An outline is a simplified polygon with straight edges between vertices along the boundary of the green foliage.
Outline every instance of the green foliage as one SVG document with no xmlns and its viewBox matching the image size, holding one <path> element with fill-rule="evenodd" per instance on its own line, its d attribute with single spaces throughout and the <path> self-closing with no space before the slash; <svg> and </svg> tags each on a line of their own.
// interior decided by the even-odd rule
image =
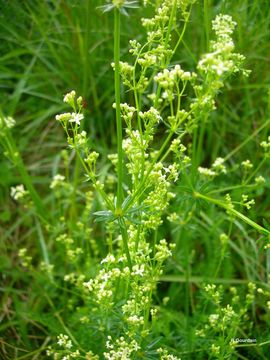
<svg viewBox="0 0 270 360">
<path fill-rule="evenodd" d="M 204 0 L 96 1 L 34 2 L 2 2 L 1 9 L 0 35 L 1 103 L 0 121 L 1 169 L 0 258 L 2 305 L 0 332 L 3 359 L 226 359 L 267 359 L 269 343 L 270 276 L 269 173 L 269 71 L 267 61 L 269 37 L 268 26 L 270 15 L 267 1 Z"/>
</svg>

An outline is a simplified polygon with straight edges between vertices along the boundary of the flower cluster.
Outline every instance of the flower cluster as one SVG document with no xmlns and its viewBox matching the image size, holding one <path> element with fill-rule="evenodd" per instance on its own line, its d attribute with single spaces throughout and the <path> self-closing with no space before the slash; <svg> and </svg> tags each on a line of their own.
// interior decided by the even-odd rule
<svg viewBox="0 0 270 360">
<path fill-rule="evenodd" d="M 216 40 L 211 42 L 210 47 L 211 52 L 204 55 L 199 62 L 197 68 L 203 80 L 203 84 L 197 84 L 193 86 L 196 97 L 191 105 L 191 108 L 198 117 L 200 113 L 206 113 L 215 109 L 215 98 L 220 89 L 224 86 L 224 80 L 231 75 L 241 71 L 245 75 L 249 75 L 248 71 L 243 69 L 244 56 L 234 52 L 234 44 L 232 38 L 233 31 L 236 25 L 236 24 L 229 15 L 223 15 L 219 15 L 213 20 L 212 25 L 213 30 L 216 36 Z"/>
<path fill-rule="evenodd" d="M 14 187 L 11 187 L 10 194 L 13 199 L 17 201 L 19 201 L 23 199 L 27 196 L 28 192 L 27 189 L 26 191 L 23 184 L 21 184 Z"/>
<path fill-rule="evenodd" d="M 56 115 L 56 120 L 61 122 L 64 123 L 68 122 L 70 123 L 74 123 L 79 126 L 81 121 L 84 117 L 83 114 L 76 113 L 72 112 L 74 113 L 65 113 L 58 115 Z"/>
<path fill-rule="evenodd" d="M 57 336 L 57 345 L 61 348 L 63 349 L 59 350 L 55 350 L 51 348 L 53 347 L 49 347 L 46 352 L 48 357 L 49 356 L 53 356 L 54 359 L 70 360 L 75 359 L 81 358 L 81 354 L 79 350 L 78 349 L 73 351 L 72 352 L 73 344 L 71 340 L 68 335 L 62 334 L 61 334 Z M 84 359 L 87 359 L 86 355 Z"/>
<path fill-rule="evenodd" d="M 202 175 L 208 178 L 213 178 L 221 174 L 226 174 L 227 172 L 226 168 L 224 164 L 224 159 L 219 157 L 219 158 L 216 159 L 210 168 L 198 167 L 198 172 Z"/>
<path fill-rule="evenodd" d="M 57 338 L 58 339 L 57 344 L 60 346 L 66 348 L 64 349 L 69 349 L 73 346 L 71 341 L 67 335 L 60 334 Z"/>
<path fill-rule="evenodd" d="M 180 360 L 182 359 L 171 354 L 169 354 L 167 350 L 162 348 L 159 348 L 157 351 L 157 352 L 160 356 L 160 359 L 163 360 Z"/>
<path fill-rule="evenodd" d="M 105 359 L 111 360 L 126 359 L 131 359 L 137 352 L 140 348 L 139 344 L 134 340 L 128 342 L 123 338 L 125 337 L 121 337 L 113 342 L 111 336 L 108 336 L 106 344 L 108 351 L 103 354 Z"/>
<path fill-rule="evenodd" d="M 249 199 L 248 195 L 244 194 L 242 194 L 242 205 L 248 209 L 248 211 L 251 207 L 251 206 L 255 204 L 255 200 L 253 199 Z"/>
<path fill-rule="evenodd" d="M 199 61 L 198 68 L 201 72 L 212 76 L 217 79 L 222 78 L 224 75 L 240 71 L 244 58 L 244 56 L 233 52 L 234 48 L 234 44 L 232 38 L 233 31 L 236 25 L 236 24 L 229 15 L 218 15 L 212 23 L 212 28 L 215 33 L 216 37 L 216 41 L 212 42 L 211 45 L 212 52 L 207 54 Z M 244 74 L 248 74 L 245 71 Z"/>
<path fill-rule="evenodd" d="M 245 171 L 248 171 L 253 168 L 253 165 L 249 159 L 246 159 L 248 160 L 242 161 L 241 165 L 242 165 Z"/>
<path fill-rule="evenodd" d="M 261 142 L 260 144 L 263 149 L 264 149 L 265 153 L 266 156 L 270 156 L 270 135 L 267 140 Z"/>
<path fill-rule="evenodd" d="M 26 248 L 21 248 L 19 251 L 18 255 L 20 259 L 22 264 L 25 268 L 30 268 L 31 266 L 32 258 L 29 254 L 28 256 L 28 252 Z"/>
<path fill-rule="evenodd" d="M 50 185 L 50 188 L 53 189 L 60 187 L 62 187 L 64 183 L 65 179 L 65 176 L 58 174 L 56 174 L 53 178 L 53 179 Z"/>
<path fill-rule="evenodd" d="M 6 128 L 10 129 L 15 126 L 16 122 L 12 117 L 8 116 L 9 117 L 4 117 L 0 116 L 0 128 L 1 132 L 0 135 L 5 129 Z"/>
<path fill-rule="evenodd" d="M 76 93 L 73 89 L 71 92 L 66 94 L 63 101 L 69 105 L 71 106 L 74 111 L 70 114 L 69 112 L 56 115 L 55 119 L 60 122 L 66 131 L 67 131 L 68 127 L 68 124 L 72 124 L 71 125 L 75 124 L 75 126 L 80 126 L 81 121 L 84 119 L 84 115 L 81 113 L 82 109 L 82 102 L 83 100 L 81 96 L 77 98 L 76 97 Z"/>
<path fill-rule="evenodd" d="M 157 73 L 154 79 L 160 86 L 164 91 L 162 94 L 162 98 L 168 100 L 166 101 L 171 102 L 176 96 L 180 97 L 183 93 L 188 81 L 194 82 L 197 76 L 197 74 L 193 72 L 192 73 L 188 71 L 184 71 L 179 64 L 174 66 L 172 70 L 165 69 L 161 72 Z M 180 81 L 183 84 L 180 88 Z"/>
</svg>

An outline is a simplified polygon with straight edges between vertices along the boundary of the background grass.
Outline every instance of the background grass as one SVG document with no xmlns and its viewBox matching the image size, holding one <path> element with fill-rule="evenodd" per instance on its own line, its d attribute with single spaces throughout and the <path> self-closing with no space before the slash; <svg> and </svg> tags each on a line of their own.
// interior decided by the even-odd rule
<svg viewBox="0 0 270 360">
<path fill-rule="evenodd" d="M 60 209 L 48 190 L 52 176 L 59 171 L 64 171 L 60 151 L 65 148 L 65 140 L 61 130 L 54 120 L 54 115 L 64 110 L 62 95 L 73 88 L 86 99 L 86 117 L 85 128 L 89 131 L 91 144 L 101 153 L 101 161 L 105 162 L 105 155 L 116 150 L 115 126 L 112 105 L 114 96 L 113 75 L 111 64 L 113 57 L 113 21 L 111 13 L 104 14 L 96 8 L 103 3 L 97 0 L 73 1 L 14 1 L 1 1 L 0 8 L 0 101 L 2 114 L 13 116 L 17 123 L 13 132 L 16 143 L 36 188 L 49 212 L 49 219 L 58 218 Z M 225 0 L 216 1 L 206 0 L 197 2 L 193 7 L 191 20 L 184 38 L 183 46 L 179 48 L 173 59 L 174 63 L 181 63 L 186 69 L 193 70 L 201 54 L 206 52 L 211 34 L 211 20 L 220 12 L 230 14 L 238 24 L 235 34 L 236 51 L 246 56 L 246 67 L 252 70 L 250 78 L 233 79 L 219 96 L 217 105 L 218 109 L 198 131 L 196 145 L 196 162 L 208 167 L 218 156 L 227 157 L 230 164 L 236 167 L 244 160 L 249 159 L 257 165 L 260 155 L 259 144 L 269 133 L 269 39 L 270 8 L 268 0 Z M 170 302 L 163 314 L 164 328 L 157 327 L 156 332 L 164 334 L 168 344 L 179 352 L 188 351 L 181 357 L 189 359 L 192 348 L 191 329 L 200 319 L 198 314 L 194 317 L 194 304 L 198 301 L 195 290 L 206 281 L 231 285 L 235 283 L 240 287 L 250 281 L 265 284 L 270 268 L 270 256 L 265 256 L 257 232 L 237 220 L 230 221 L 225 212 L 212 205 L 196 202 L 179 187 L 174 211 L 181 215 L 182 221 L 175 229 L 167 221 L 161 231 L 163 235 L 176 241 L 177 246 L 173 259 L 168 262 L 164 278 L 160 284 L 157 297 L 170 296 Z M 0 235 L 1 298 L 2 306 L 0 329 L 0 353 L 3 359 L 41 359 L 44 348 L 54 336 L 75 324 L 75 318 L 68 322 L 70 294 L 63 283 L 58 288 L 47 283 L 46 276 L 36 269 L 31 272 L 22 271 L 17 254 L 20 248 L 27 247 L 36 265 L 42 257 L 41 245 L 43 237 L 48 245 L 50 258 L 57 264 L 57 278 L 63 277 L 67 267 L 59 249 L 55 251 L 53 236 L 49 237 L 37 218 L 33 220 L 30 211 L 21 208 L 9 196 L 10 187 L 22 182 L 21 175 L 0 152 L 0 184 L 1 220 Z M 145 38 L 140 23 L 140 17 L 151 15 L 151 10 L 138 9 L 130 11 L 130 16 L 122 20 L 121 49 L 123 59 L 129 59 L 128 40 Z M 261 224 L 263 218 L 268 221 L 270 213 L 269 163 L 265 163 L 260 170 L 267 180 L 264 189 L 258 190 L 256 205 L 248 215 L 255 221 Z M 268 341 L 268 328 L 261 310 L 254 310 L 254 337 Z M 71 181 L 85 191 L 87 184 L 80 185 L 84 177 L 79 165 L 71 154 L 68 160 Z M 219 234 L 229 230 L 231 234 L 228 251 L 219 269 L 220 254 Z M 267 359 L 267 347 L 254 350 L 241 350 L 238 357 L 245 359 L 259 358 Z M 237 172 L 219 182 L 220 193 L 226 187 L 241 183 L 241 178 Z M 71 228 L 78 219 L 81 207 L 80 200 L 75 197 L 70 224 Z M 102 228 L 95 225 L 93 230 L 97 239 L 103 240 Z M 99 241 L 99 255 L 106 255 L 106 244 Z M 235 198 L 240 197 L 243 190 L 238 188 L 234 192 Z M 128 100 L 128 94 L 122 91 L 122 99 Z M 191 210 L 192 220 L 186 221 Z M 80 334 L 78 329 L 77 336 L 87 343 Z M 195 187 L 200 188 L 201 184 L 195 181 Z M 109 168 L 104 166 L 104 177 Z"/>
</svg>

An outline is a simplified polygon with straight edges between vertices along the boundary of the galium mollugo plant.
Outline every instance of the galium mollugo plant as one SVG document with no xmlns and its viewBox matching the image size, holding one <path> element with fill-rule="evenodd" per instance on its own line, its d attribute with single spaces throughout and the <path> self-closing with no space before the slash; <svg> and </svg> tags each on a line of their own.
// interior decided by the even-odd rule
<svg viewBox="0 0 270 360">
<path fill-rule="evenodd" d="M 56 116 L 56 120 L 61 124 L 66 135 L 69 149 L 75 152 L 83 168 L 90 187 L 84 211 L 84 221 L 92 210 L 93 197 L 101 198 L 101 209 L 94 212 L 95 222 L 103 224 L 108 252 L 100 261 L 90 278 L 85 266 L 85 274 L 76 273 L 77 265 L 83 263 L 84 252 L 76 243 L 70 229 L 62 225 L 57 230 L 56 242 L 65 248 L 65 252 L 73 267 L 73 271 L 64 275 L 64 282 L 79 291 L 83 306 L 70 305 L 70 309 L 79 317 L 81 326 L 86 326 L 90 329 L 88 335 L 97 341 L 83 348 L 71 334 L 59 334 L 56 345 L 47 350 L 47 354 L 57 359 L 83 358 L 88 359 L 130 359 L 145 358 L 178 359 L 177 354 L 170 354 L 168 349 L 153 345 L 152 325 L 158 315 L 158 309 L 153 300 L 158 282 L 162 274 L 164 263 L 171 256 L 175 245 L 159 235 L 158 229 L 162 225 L 165 216 L 175 219 L 174 214 L 168 214 L 169 205 L 175 198 L 174 186 L 189 176 L 195 165 L 197 174 L 204 182 L 227 174 L 225 160 L 219 157 L 215 160 L 210 169 L 194 164 L 192 150 L 186 141 L 216 108 L 216 97 L 229 77 L 237 73 L 248 74 L 243 68 L 244 57 L 235 51 L 232 35 L 236 24 L 229 15 L 218 15 L 212 24 L 213 36 L 208 53 L 202 56 L 193 72 L 183 68 L 180 64 L 173 64 L 173 58 L 182 40 L 188 23 L 193 1 L 166 0 L 161 3 L 157 2 L 154 18 L 142 18 L 142 25 L 146 32 L 146 40 L 143 44 L 135 40 L 130 40 L 130 52 L 133 62 L 120 61 L 120 38 L 121 12 L 126 8 L 135 6 L 135 2 L 123 1 L 112 1 L 104 10 L 114 10 L 114 61 L 112 65 L 115 77 L 115 101 L 112 105 L 116 115 L 117 143 L 117 154 L 110 154 L 109 159 L 116 170 L 116 177 L 109 174 L 103 183 L 99 178 L 99 153 L 89 146 L 87 131 L 81 129 L 81 123 L 85 120 L 83 112 L 83 99 L 73 91 L 64 96 L 64 101 L 72 110 Z M 231 215 L 239 218 L 265 234 L 269 232 L 238 211 L 229 194 L 222 200 L 209 197 L 194 190 L 194 198 L 210 201 L 225 209 Z M 230 306 L 222 307 L 216 302 L 217 310 L 209 318 L 205 329 L 209 329 L 220 318 L 226 326 L 231 319 L 235 319 L 235 327 L 241 322 Z M 56 173 L 50 186 L 61 205 L 61 199 L 74 191 L 64 175 Z M 229 354 L 222 347 L 230 346 L 230 355 L 234 349 L 226 338 L 222 344 L 211 343 L 212 353 Z M 120 79 L 130 95 L 130 103 L 121 102 Z M 101 256 L 92 238 L 89 261 Z M 244 194 L 238 204 L 249 209 L 254 201 Z M 86 225 L 82 222 L 75 225 L 76 230 L 81 228 L 80 237 Z M 172 39 L 172 31 L 177 31 L 178 39 L 175 44 Z M 160 128 L 167 131 L 162 139 L 158 133 Z M 262 146 L 268 155 L 268 143 L 263 141 Z M 178 33 L 177 24 L 182 21 L 182 31 Z M 245 171 L 251 168 L 246 161 L 243 165 Z M 84 236 L 90 238 L 93 234 L 88 230 Z M 250 175 L 245 175 L 243 181 L 251 180 Z M 220 333 L 225 329 L 221 328 L 216 331 Z"/>
</svg>

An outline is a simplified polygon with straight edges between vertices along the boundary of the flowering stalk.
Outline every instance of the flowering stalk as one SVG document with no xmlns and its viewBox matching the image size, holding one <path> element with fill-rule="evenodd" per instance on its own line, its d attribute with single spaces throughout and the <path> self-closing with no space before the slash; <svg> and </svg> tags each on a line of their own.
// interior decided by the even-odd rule
<svg viewBox="0 0 270 360">
<path fill-rule="evenodd" d="M 118 174 L 117 191 L 116 215 L 119 216 L 118 222 L 120 227 L 124 248 L 127 258 L 128 264 L 131 271 L 132 268 L 132 264 L 128 246 L 128 240 L 127 231 L 125 223 L 123 219 L 121 219 L 122 212 L 123 188 L 122 190 L 123 178 L 123 159 L 122 136 L 122 124 L 121 120 L 120 99 L 120 14 L 119 9 L 115 6 L 114 13 L 114 52 L 115 74 L 115 98 L 116 114 L 117 136 L 118 159 L 117 172 Z"/>
</svg>

